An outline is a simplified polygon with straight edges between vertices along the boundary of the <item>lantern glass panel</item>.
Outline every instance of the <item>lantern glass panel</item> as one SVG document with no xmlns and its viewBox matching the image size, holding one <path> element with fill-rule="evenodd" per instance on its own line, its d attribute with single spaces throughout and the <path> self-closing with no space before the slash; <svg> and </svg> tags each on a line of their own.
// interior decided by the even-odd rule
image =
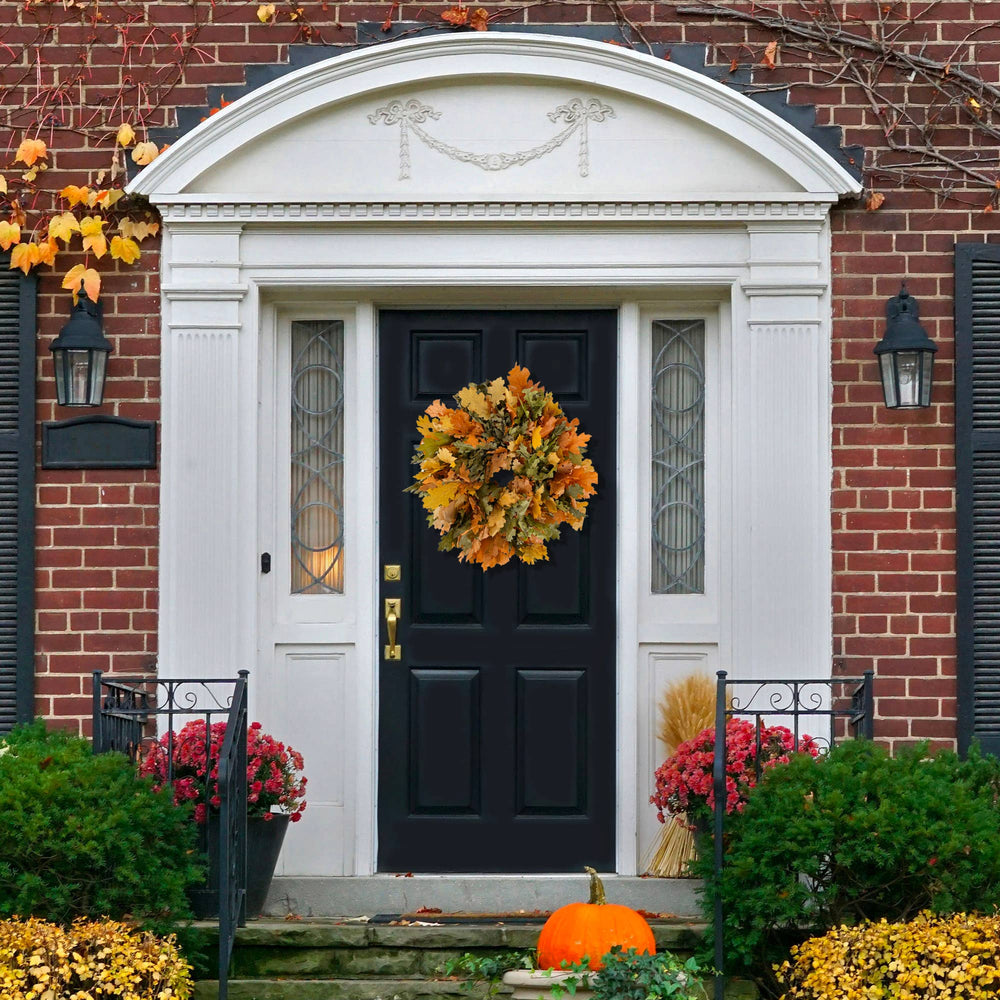
<svg viewBox="0 0 1000 1000">
<path fill-rule="evenodd" d="M 105 372 L 108 353 L 102 350 L 94 350 L 89 352 L 91 357 L 89 390 L 85 399 L 90 405 L 98 405 L 102 404 L 105 379 Z"/>
<path fill-rule="evenodd" d="M 921 394 L 920 390 L 922 370 L 921 351 L 900 351 L 889 353 L 895 358 L 898 390 L 898 405 L 901 409 L 921 406 Z"/>
<path fill-rule="evenodd" d="M 895 408 L 899 406 L 899 401 L 896 383 L 895 354 L 890 351 L 879 355 L 885 403 L 888 408 Z"/>
<path fill-rule="evenodd" d="M 923 371 L 921 397 L 920 405 L 926 407 L 930 405 L 932 388 L 934 355 L 932 351 L 924 351 L 922 354 L 922 367 Z"/>
</svg>

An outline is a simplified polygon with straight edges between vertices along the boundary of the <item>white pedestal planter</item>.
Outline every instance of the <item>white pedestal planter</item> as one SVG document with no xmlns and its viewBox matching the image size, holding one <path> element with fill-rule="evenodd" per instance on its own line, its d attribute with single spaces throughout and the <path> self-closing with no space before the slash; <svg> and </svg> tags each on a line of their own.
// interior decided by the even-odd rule
<svg viewBox="0 0 1000 1000">
<path fill-rule="evenodd" d="M 506 985 L 513 987 L 512 1000 L 550 1000 L 552 996 L 551 989 L 554 984 L 562 983 L 570 979 L 585 979 L 587 987 L 591 985 L 592 973 L 574 973 L 549 970 L 513 970 L 504 974 L 503 981 Z M 590 988 L 578 988 L 571 999 L 568 991 L 561 994 L 563 1000 L 588 1000 L 594 996 L 593 992 Z"/>
</svg>

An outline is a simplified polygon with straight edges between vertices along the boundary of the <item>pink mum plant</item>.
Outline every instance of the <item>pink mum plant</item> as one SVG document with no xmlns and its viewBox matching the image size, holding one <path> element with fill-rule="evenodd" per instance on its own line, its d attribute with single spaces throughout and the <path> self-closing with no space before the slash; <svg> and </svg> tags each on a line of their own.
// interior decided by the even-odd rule
<svg viewBox="0 0 1000 1000">
<path fill-rule="evenodd" d="M 207 816 L 205 792 L 211 790 L 207 805 L 217 808 L 220 804 L 218 789 L 218 763 L 226 732 L 226 722 L 211 724 L 207 741 L 205 720 L 198 719 L 188 723 L 179 732 L 165 734 L 144 755 L 140 764 L 140 774 L 152 777 L 162 785 L 167 783 L 169 743 L 173 742 L 173 785 L 175 802 L 195 802 L 195 821 L 205 823 Z M 306 808 L 305 791 L 307 780 L 302 774 L 303 759 L 300 753 L 263 732 L 260 722 L 253 722 L 247 729 L 247 774 L 248 816 L 260 816 L 266 821 L 271 820 L 273 806 L 287 813 L 291 822 L 298 822 Z"/>
<path fill-rule="evenodd" d="M 656 806 L 659 822 L 665 822 L 664 812 L 669 812 L 680 826 L 690 826 L 685 817 L 711 814 L 714 809 L 713 768 L 715 732 L 711 726 L 680 746 L 655 772 L 656 790 L 649 801 Z M 793 733 L 784 726 L 759 727 L 758 741 L 758 727 L 745 719 L 730 718 L 726 728 L 726 813 L 743 811 L 747 793 L 757 783 L 759 743 L 759 765 L 761 770 L 788 762 L 790 753 L 800 752 L 818 756 L 818 747 L 812 737 L 803 734 L 797 745 Z"/>
</svg>

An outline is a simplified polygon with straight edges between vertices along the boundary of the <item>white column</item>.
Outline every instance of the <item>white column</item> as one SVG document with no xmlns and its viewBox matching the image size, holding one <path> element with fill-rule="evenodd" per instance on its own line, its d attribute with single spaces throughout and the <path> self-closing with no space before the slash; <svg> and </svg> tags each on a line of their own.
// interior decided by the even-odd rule
<svg viewBox="0 0 1000 1000">
<path fill-rule="evenodd" d="M 160 676 L 227 677 L 246 665 L 240 652 L 240 628 L 245 622 L 239 588 L 241 522 L 255 519 L 256 494 L 241 489 L 240 446 L 242 386 L 239 359 L 240 305 L 247 289 L 240 285 L 239 254 L 241 224 L 215 223 L 193 226 L 169 224 L 164 249 L 164 284 L 163 289 L 161 511 L 160 554 Z"/>
</svg>

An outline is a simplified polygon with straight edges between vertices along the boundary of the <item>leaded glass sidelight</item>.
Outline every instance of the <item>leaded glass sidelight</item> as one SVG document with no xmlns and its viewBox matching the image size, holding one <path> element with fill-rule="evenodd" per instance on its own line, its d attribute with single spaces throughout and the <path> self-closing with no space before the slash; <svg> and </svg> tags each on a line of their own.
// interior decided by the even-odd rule
<svg viewBox="0 0 1000 1000">
<path fill-rule="evenodd" d="M 704 594 L 705 552 L 705 505 L 704 501 L 705 429 L 705 323 L 701 320 L 665 320 L 652 323 L 651 412 L 651 589 L 654 594 Z"/>
<path fill-rule="evenodd" d="M 293 594 L 342 594 L 344 587 L 344 328 L 342 322 L 298 321 L 291 324 L 291 568 L 291 590 Z"/>
</svg>

